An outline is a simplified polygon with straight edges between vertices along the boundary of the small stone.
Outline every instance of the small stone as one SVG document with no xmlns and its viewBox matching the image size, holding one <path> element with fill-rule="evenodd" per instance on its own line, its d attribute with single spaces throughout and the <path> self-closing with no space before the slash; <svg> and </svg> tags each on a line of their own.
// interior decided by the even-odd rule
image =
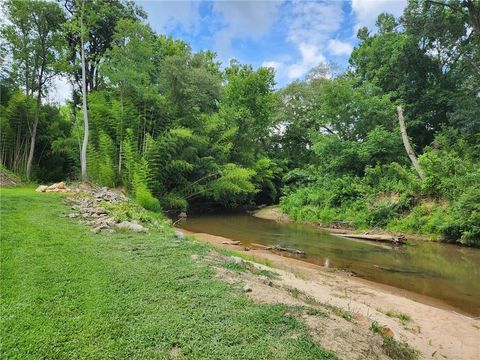
<svg viewBox="0 0 480 360">
<path fill-rule="evenodd" d="M 252 250 L 248 247 L 245 247 L 244 250 L 245 251 L 249 251 Z"/>
<path fill-rule="evenodd" d="M 65 216 L 68 218 L 74 218 L 78 217 L 78 214 L 72 213 L 68 214 Z"/>
<path fill-rule="evenodd" d="M 253 290 L 249 285 L 245 285 L 243 288 L 243 291 L 246 293 L 252 292 Z"/>
<path fill-rule="evenodd" d="M 183 239 L 185 238 L 185 234 L 180 231 L 175 231 L 175 237 L 179 239 Z"/>
<path fill-rule="evenodd" d="M 231 260 L 236 264 L 240 265 L 244 265 L 244 260 L 240 258 L 235 256 L 231 256 Z"/>
<path fill-rule="evenodd" d="M 95 212 L 97 215 L 106 214 L 107 212 L 105 208 L 101 207 L 97 207 L 95 210 Z"/>
<path fill-rule="evenodd" d="M 265 285 L 270 286 L 270 287 L 273 286 L 273 282 L 269 279 L 267 278 L 266 277 L 263 281 Z"/>
<path fill-rule="evenodd" d="M 124 221 L 115 225 L 119 228 L 121 228 L 131 230 L 135 232 L 147 232 L 148 230 L 147 228 L 135 222 Z"/>
<path fill-rule="evenodd" d="M 44 185 L 40 185 L 40 187 L 39 185 L 35 191 L 38 192 L 45 192 L 47 190 L 48 186 Z"/>
</svg>

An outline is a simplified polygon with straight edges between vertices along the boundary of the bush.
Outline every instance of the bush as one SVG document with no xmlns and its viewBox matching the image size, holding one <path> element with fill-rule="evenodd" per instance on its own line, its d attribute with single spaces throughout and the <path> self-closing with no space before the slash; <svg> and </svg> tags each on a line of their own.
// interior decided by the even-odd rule
<svg viewBox="0 0 480 360">
<path fill-rule="evenodd" d="M 153 196 L 150 192 L 146 187 L 147 186 L 143 186 L 141 187 L 136 189 L 136 194 L 135 199 L 137 203 L 146 209 L 151 211 L 158 212 L 162 209 L 161 208 L 159 200 L 153 197 Z"/>
<path fill-rule="evenodd" d="M 188 205 L 187 200 L 183 197 L 177 194 L 173 193 L 168 193 L 164 195 L 163 195 L 161 199 L 161 202 L 162 208 L 170 210 L 176 210 L 182 212 L 186 212 Z"/>
<path fill-rule="evenodd" d="M 480 245 L 480 184 L 466 189 L 465 191 L 453 205 L 452 212 L 453 219 L 452 223 L 444 227 L 443 232 L 446 237 L 452 238 L 465 245 Z"/>
</svg>

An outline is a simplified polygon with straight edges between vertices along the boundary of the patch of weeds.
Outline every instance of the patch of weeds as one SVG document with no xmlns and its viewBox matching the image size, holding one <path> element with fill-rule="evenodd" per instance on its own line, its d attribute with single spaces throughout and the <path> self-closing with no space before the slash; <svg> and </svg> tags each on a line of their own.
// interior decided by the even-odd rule
<svg viewBox="0 0 480 360">
<path fill-rule="evenodd" d="M 272 268 L 274 267 L 272 263 L 267 259 L 260 258 L 256 258 L 255 256 L 243 253 L 244 252 L 239 252 L 225 248 L 215 247 L 215 250 L 220 253 L 226 255 L 239 257 L 247 261 L 249 261 L 264 265 Z"/>
<path fill-rule="evenodd" d="M 403 322 L 410 321 L 411 319 L 412 318 L 408 315 L 404 313 L 399 312 L 394 310 L 388 310 L 385 314 L 390 317 L 392 317 L 397 318 Z"/>
<path fill-rule="evenodd" d="M 231 260 L 227 260 L 229 261 L 222 262 L 222 266 L 225 268 L 233 271 L 242 272 L 248 271 L 255 275 L 262 276 L 266 277 L 270 279 L 275 279 L 279 277 L 280 276 L 276 273 L 268 270 L 258 269 L 252 264 L 247 262 L 243 262 L 241 263 Z"/>
<path fill-rule="evenodd" d="M 305 295 L 305 299 L 304 299 L 307 304 L 312 305 L 318 305 L 320 304 L 313 296 Z"/>
<path fill-rule="evenodd" d="M 412 348 L 405 342 L 400 342 L 392 338 L 386 337 L 384 340 L 382 347 L 384 348 L 385 352 L 390 358 L 398 360 L 417 360 L 419 355 L 418 351 Z"/>
<path fill-rule="evenodd" d="M 333 293 L 332 296 L 343 299 L 347 299 L 347 296 L 346 296 L 342 294 Z"/>
<path fill-rule="evenodd" d="M 317 316 L 322 317 L 328 318 L 328 314 L 316 308 L 312 307 L 307 307 L 305 311 L 307 315 Z"/>
<path fill-rule="evenodd" d="M 253 274 L 266 277 L 270 279 L 277 279 L 279 278 L 279 274 L 272 271 L 262 269 L 258 269 L 253 266 L 252 267 L 250 270 Z"/>
<path fill-rule="evenodd" d="M 383 341 L 382 347 L 386 354 L 388 356 L 392 359 L 399 360 L 416 360 L 419 356 L 419 352 L 411 347 L 408 343 L 395 340 L 393 337 L 387 334 L 386 328 L 379 325 L 375 320 L 372 324 L 370 329 L 375 333 L 377 333 L 382 337 Z"/>
<path fill-rule="evenodd" d="M 328 314 L 324 312 L 317 308 L 313 307 L 300 305 L 295 305 L 297 306 L 292 306 L 290 307 L 292 311 L 299 313 L 308 315 L 328 318 Z"/>
<path fill-rule="evenodd" d="M 354 321 L 353 320 L 353 315 L 348 311 L 341 308 L 337 306 L 326 303 L 322 303 L 321 305 L 330 310 L 336 315 L 350 322 Z"/>
<path fill-rule="evenodd" d="M 290 295 L 296 299 L 299 299 L 302 294 L 303 294 L 302 291 L 296 288 L 286 287 L 287 291 L 291 294 Z"/>
<path fill-rule="evenodd" d="M 327 303 L 323 303 L 319 302 L 313 297 L 306 294 L 302 291 L 296 288 L 287 287 L 286 289 L 294 298 L 299 299 L 305 302 L 310 305 L 315 306 L 321 306 L 328 309 L 338 316 L 352 323 L 354 318 L 350 312 L 341 308 Z"/>
<path fill-rule="evenodd" d="M 234 271 L 239 272 L 245 272 L 247 269 L 247 265 L 244 263 L 238 263 L 234 261 L 227 261 L 222 264 L 224 268 Z"/>
</svg>

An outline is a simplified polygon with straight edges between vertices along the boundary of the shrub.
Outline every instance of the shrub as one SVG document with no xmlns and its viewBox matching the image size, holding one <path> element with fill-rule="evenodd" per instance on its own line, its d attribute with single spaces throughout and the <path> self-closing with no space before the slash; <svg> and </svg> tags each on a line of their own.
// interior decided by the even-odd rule
<svg viewBox="0 0 480 360">
<path fill-rule="evenodd" d="M 135 199 L 137 203 L 146 209 L 151 211 L 158 212 L 162 209 L 161 208 L 159 200 L 154 197 L 146 187 L 147 186 L 140 186 L 142 187 L 138 187 L 137 186 Z"/>
<path fill-rule="evenodd" d="M 170 210 L 175 210 L 179 211 L 184 212 L 187 210 L 188 205 L 187 200 L 183 197 L 177 194 L 173 193 L 168 193 L 164 195 L 163 195 L 161 199 L 161 202 L 162 208 Z"/>
</svg>

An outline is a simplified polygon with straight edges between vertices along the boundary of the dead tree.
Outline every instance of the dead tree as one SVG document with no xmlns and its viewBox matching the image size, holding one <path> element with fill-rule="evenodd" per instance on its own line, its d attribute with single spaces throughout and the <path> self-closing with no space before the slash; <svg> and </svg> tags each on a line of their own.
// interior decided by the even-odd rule
<svg viewBox="0 0 480 360">
<path fill-rule="evenodd" d="M 406 126 L 402 108 L 401 106 L 397 106 L 397 111 L 402 138 L 404 146 L 409 157 L 420 178 L 423 180 L 425 176 L 421 168 L 417 158 L 408 138 Z"/>
</svg>

